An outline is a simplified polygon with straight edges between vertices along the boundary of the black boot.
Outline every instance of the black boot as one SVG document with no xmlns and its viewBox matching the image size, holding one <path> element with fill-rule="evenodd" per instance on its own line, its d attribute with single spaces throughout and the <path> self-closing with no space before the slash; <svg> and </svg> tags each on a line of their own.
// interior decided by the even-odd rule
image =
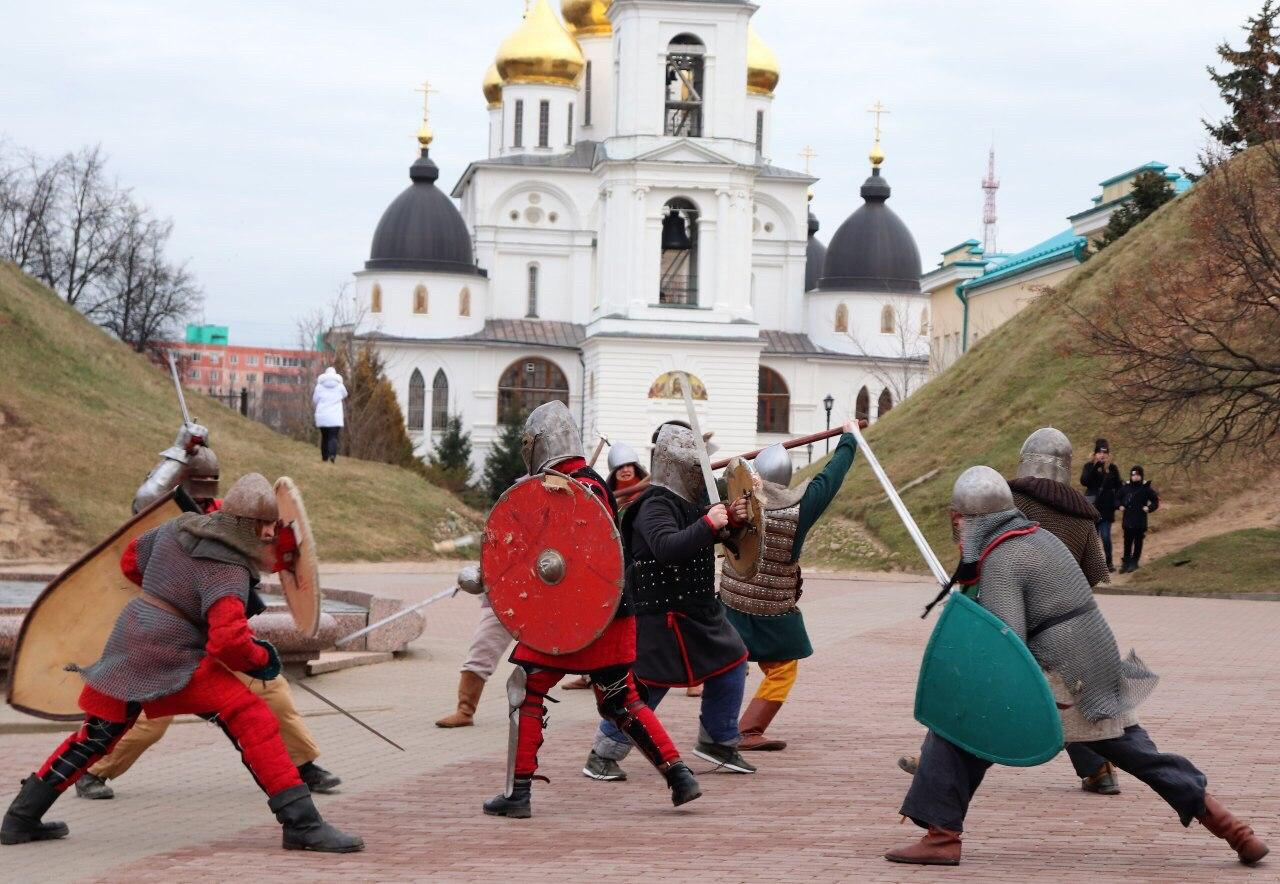
<svg viewBox="0 0 1280 884">
<path fill-rule="evenodd" d="M 483 810 L 486 815 L 500 816 L 519 819 L 524 819 L 532 817 L 531 798 L 531 777 L 516 777 L 514 783 L 511 797 L 506 797 L 505 792 L 484 803 Z"/>
<path fill-rule="evenodd" d="M 272 796 L 269 801 L 269 806 L 283 827 L 283 848 L 289 850 L 304 850 L 333 853 L 348 853 L 362 851 L 365 844 L 360 837 L 345 834 L 323 820 L 315 806 L 307 785 L 298 785 Z"/>
<path fill-rule="evenodd" d="M 342 782 L 339 777 L 321 767 L 312 761 L 298 767 L 299 775 L 312 794 L 328 794 L 334 791 Z"/>
<path fill-rule="evenodd" d="M 22 782 L 22 788 L 9 807 L 0 826 L 0 844 L 12 845 L 37 841 L 60 839 L 69 835 L 69 827 L 64 822 L 42 822 L 41 818 L 61 795 L 53 786 L 43 781 L 33 773 Z"/>
<path fill-rule="evenodd" d="M 678 807 L 694 800 L 702 795 L 699 784 L 691 771 L 683 761 L 674 761 L 663 770 L 664 776 L 671 791 L 673 805 Z"/>
</svg>

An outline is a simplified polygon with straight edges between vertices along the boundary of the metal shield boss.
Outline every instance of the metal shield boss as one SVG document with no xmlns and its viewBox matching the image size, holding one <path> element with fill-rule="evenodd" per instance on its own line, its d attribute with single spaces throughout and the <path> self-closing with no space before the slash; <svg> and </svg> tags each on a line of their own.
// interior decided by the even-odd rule
<svg viewBox="0 0 1280 884">
<path fill-rule="evenodd" d="M 85 668 L 99 659 L 117 619 L 126 604 L 142 591 L 121 572 L 121 559 L 129 544 L 146 532 L 186 512 L 198 512 L 198 506 L 178 487 L 151 503 L 49 583 L 27 611 L 13 652 L 6 701 L 15 709 L 41 718 L 70 721 L 84 718 L 77 700 L 85 684 L 79 673 L 65 670 L 70 663 Z"/>
<path fill-rule="evenodd" d="M 929 640 L 920 669 L 915 702 L 915 718 L 938 735 L 978 757 L 997 764 L 1026 767 L 1047 763 L 1064 747 L 1061 720 L 1047 679 L 1023 641 L 1002 621 L 961 592 L 952 592 Z"/>
<path fill-rule="evenodd" d="M 623 584 L 623 557 L 620 535 L 607 509 L 586 486 L 561 474 L 549 473 L 530 477 L 505 492 L 490 512 L 482 538 L 481 569 L 493 611 L 514 638 L 542 654 L 563 655 L 581 651 L 602 635 L 614 618 L 621 599 Z"/>
<path fill-rule="evenodd" d="M 281 477 L 274 483 L 274 488 L 281 526 L 277 531 L 276 548 L 285 551 L 286 566 L 278 574 L 287 606 L 299 632 L 313 638 L 320 631 L 321 597 L 316 546 L 300 491 L 290 477 Z"/>
<path fill-rule="evenodd" d="M 748 508 L 748 526 L 734 537 L 736 551 L 727 544 L 724 548 L 725 559 L 734 576 L 743 581 L 749 581 L 756 577 L 763 562 L 764 547 L 765 515 L 762 499 L 755 493 L 755 471 L 749 461 L 739 457 L 732 461 L 723 474 L 727 487 L 726 497 L 729 505 L 746 495 Z"/>
</svg>

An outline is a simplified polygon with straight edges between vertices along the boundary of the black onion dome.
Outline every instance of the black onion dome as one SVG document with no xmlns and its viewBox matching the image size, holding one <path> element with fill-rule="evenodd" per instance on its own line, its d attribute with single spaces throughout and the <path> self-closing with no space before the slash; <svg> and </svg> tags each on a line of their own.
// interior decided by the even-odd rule
<svg viewBox="0 0 1280 884">
<path fill-rule="evenodd" d="M 860 190 L 864 203 L 838 229 L 828 248 L 822 276 L 817 288 L 827 291 L 877 291 L 912 294 L 920 292 L 921 262 L 917 246 L 909 229 L 886 204 L 892 190 L 880 174 L 879 168 L 875 168 Z"/>
<path fill-rule="evenodd" d="M 812 291 L 817 288 L 823 273 L 828 249 L 816 236 L 821 224 L 811 211 L 808 216 L 808 239 L 806 255 L 805 291 Z"/>
<path fill-rule="evenodd" d="M 420 157 L 410 168 L 411 185 L 400 194 L 384 212 L 373 237 L 370 259 L 365 266 L 371 270 L 411 270 L 474 274 L 478 273 L 473 254 L 471 238 L 461 214 L 450 198 L 435 186 L 440 171 L 424 148 Z"/>
</svg>

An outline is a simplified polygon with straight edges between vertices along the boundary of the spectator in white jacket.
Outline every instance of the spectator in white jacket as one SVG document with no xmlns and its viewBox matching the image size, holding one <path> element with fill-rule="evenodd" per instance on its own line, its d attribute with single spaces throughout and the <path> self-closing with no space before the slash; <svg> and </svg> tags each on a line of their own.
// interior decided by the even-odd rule
<svg viewBox="0 0 1280 884">
<path fill-rule="evenodd" d="M 343 403 L 348 394 L 342 378 L 333 367 L 328 367 L 317 380 L 313 394 L 313 403 L 315 407 L 315 422 L 321 433 L 321 452 L 323 461 L 336 462 L 339 445 L 339 436 L 344 423 Z"/>
</svg>

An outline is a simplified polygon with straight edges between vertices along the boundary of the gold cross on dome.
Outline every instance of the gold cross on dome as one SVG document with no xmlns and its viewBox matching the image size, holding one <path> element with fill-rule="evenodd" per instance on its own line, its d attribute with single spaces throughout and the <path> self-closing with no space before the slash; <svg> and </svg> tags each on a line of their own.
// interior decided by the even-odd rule
<svg viewBox="0 0 1280 884">
<path fill-rule="evenodd" d="M 875 139 L 878 143 L 881 138 L 881 131 L 882 115 L 891 113 L 891 111 L 882 104 L 878 99 L 874 106 L 869 108 L 867 112 L 874 115 L 875 119 Z"/>
<path fill-rule="evenodd" d="M 429 123 L 429 103 L 431 94 L 438 94 L 438 90 L 431 87 L 430 81 L 424 79 L 421 85 L 414 90 L 423 94 L 423 124 Z"/>
<path fill-rule="evenodd" d="M 819 156 L 813 149 L 812 146 L 806 145 L 804 149 L 800 152 L 800 156 L 805 160 L 805 173 L 811 175 L 812 173 L 812 160 Z"/>
</svg>

